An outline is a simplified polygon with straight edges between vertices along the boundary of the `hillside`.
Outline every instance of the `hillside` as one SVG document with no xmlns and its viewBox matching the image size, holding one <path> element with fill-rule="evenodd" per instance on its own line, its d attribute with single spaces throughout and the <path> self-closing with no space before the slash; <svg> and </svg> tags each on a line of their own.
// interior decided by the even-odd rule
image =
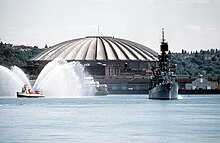
<svg viewBox="0 0 220 143">
<path fill-rule="evenodd" d="M 177 75 L 184 75 L 193 76 L 197 76 L 201 74 L 205 76 L 220 76 L 220 50 L 214 49 L 216 50 L 212 49 L 206 51 L 202 50 L 199 52 L 189 52 L 182 50 L 182 53 L 172 53 L 171 56 L 171 61 L 173 64 L 177 64 L 177 72 L 176 70 Z"/>
<path fill-rule="evenodd" d="M 19 45 L 15 46 L 11 44 L 3 44 L 1 41 L 0 46 L 0 65 L 2 65 L 6 67 L 10 67 L 11 66 L 16 65 L 20 67 L 24 67 L 27 66 L 27 63 L 30 58 L 36 55 L 42 51 L 44 49 L 39 49 L 39 48 L 35 46 L 33 47 L 29 46 Z"/>
</svg>

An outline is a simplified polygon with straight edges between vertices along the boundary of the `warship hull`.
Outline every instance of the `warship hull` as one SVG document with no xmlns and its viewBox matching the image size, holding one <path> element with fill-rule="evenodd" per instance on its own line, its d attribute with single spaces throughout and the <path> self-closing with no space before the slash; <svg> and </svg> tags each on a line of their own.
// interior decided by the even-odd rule
<svg viewBox="0 0 220 143">
<path fill-rule="evenodd" d="M 156 86 L 153 88 L 149 90 L 149 98 L 152 99 L 168 100 L 177 99 L 178 97 L 178 84 L 176 83 L 166 83 L 168 84 L 163 84 Z"/>
</svg>

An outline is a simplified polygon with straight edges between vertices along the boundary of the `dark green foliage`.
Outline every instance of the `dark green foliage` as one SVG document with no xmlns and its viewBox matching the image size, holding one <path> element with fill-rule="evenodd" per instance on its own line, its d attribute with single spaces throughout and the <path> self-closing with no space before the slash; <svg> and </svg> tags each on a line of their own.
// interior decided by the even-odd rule
<svg viewBox="0 0 220 143">
<path fill-rule="evenodd" d="M 42 49 L 37 49 L 39 48 L 35 46 L 33 47 L 28 47 L 24 46 L 20 47 L 12 47 L 12 44 L 3 44 L 1 41 L 0 46 L 0 65 L 2 65 L 8 67 L 15 65 L 20 66 L 18 67 L 23 67 L 27 66 L 27 63 L 30 58 L 36 55 L 42 51 Z"/>
<path fill-rule="evenodd" d="M 171 60 L 171 61 L 173 64 L 177 64 L 177 72 L 176 70 L 177 75 L 178 75 L 197 76 L 201 74 L 205 76 L 220 76 L 220 50 L 216 50 L 213 49 L 205 51 L 202 50 L 199 52 L 192 53 L 192 51 L 190 54 L 185 52 L 183 53 L 172 53 Z"/>
</svg>

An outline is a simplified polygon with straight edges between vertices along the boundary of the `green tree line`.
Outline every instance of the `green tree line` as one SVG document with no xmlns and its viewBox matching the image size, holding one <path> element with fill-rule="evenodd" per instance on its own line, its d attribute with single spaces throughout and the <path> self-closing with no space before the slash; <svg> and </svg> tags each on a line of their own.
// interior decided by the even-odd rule
<svg viewBox="0 0 220 143">
<path fill-rule="evenodd" d="M 27 66 L 27 63 L 30 58 L 36 55 L 42 51 L 44 49 L 40 49 L 36 46 L 33 47 L 29 46 L 22 46 L 18 47 L 14 46 L 11 44 L 3 44 L 1 41 L 0 46 L 0 65 L 2 65 L 6 67 L 9 67 L 15 65 L 20 67 L 24 67 Z"/>
<path fill-rule="evenodd" d="M 182 50 L 182 53 L 172 53 L 171 56 L 171 61 L 173 64 L 177 64 L 177 66 L 176 71 L 177 75 L 198 76 L 198 75 L 211 76 L 220 76 L 220 50 L 216 50 L 212 49 L 207 51 L 201 50 L 200 52 L 188 53 L 186 51 Z"/>
</svg>

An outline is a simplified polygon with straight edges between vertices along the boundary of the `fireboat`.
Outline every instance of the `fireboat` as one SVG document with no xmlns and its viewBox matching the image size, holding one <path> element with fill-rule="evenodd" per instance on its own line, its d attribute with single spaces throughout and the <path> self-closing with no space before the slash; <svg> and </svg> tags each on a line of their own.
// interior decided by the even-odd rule
<svg viewBox="0 0 220 143">
<path fill-rule="evenodd" d="M 25 84 L 24 87 L 23 87 L 21 92 L 17 92 L 17 98 L 43 98 L 46 96 L 44 94 L 39 91 L 32 91 L 31 89 L 27 89 L 27 87 Z"/>
</svg>

